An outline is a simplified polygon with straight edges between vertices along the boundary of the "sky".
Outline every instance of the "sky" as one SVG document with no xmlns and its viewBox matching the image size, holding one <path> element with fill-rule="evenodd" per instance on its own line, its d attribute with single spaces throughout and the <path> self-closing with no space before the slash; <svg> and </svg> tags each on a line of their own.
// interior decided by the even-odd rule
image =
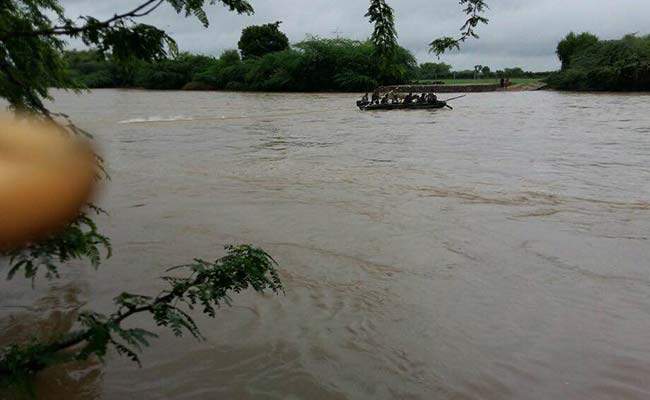
<svg viewBox="0 0 650 400">
<path fill-rule="evenodd" d="M 604 39 L 614 39 L 629 33 L 650 34 L 650 0 L 486 0 L 490 8 L 486 15 L 491 20 L 488 25 L 479 27 L 480 39 L 467 42 L 461 49 L 444 55 L 438 60 L 435 55 L 429 53 L 427 43 L 440 36 L 456 36 L 465 19 L 457 0 L 388 0 L 394 9 L 400 44 L 413 52 L 419 62 L 447 62 L 457 69 L 471 69 L 478 64 L 491 66 L 492 70 L 518 66 L 526 70 L 541 71 L 559 69 L 559 62 L 555 54 L 555 46 L 567 33 L 588 31 Z M 255 9 L 253 16 L 240 16 L 219 5 L 207 6 L 210 25 L 206 30 L 195 18 L 185 18 L 177 14 L 166 4 L 142 20 L 164 29 L 174 37 L 181 50 L 218 56 L 223 50 L 236 47 L 242 29 L 248 25 L 282 21 L 281 30 L 286 33 L 292 43 L 300 41 L 308 35 L 365 39 L 372 33 L 372 27 L 364 16 L 368 6 L 368 0 L 249 0 Z M 91 15 L 100 19 L 110 17 L 115 13 L 130 10 L 143 0 L 61 0 L 69 16 Z M 80 47 L 78 43 L 70 42 L 71 47 Z"/>
</svg>

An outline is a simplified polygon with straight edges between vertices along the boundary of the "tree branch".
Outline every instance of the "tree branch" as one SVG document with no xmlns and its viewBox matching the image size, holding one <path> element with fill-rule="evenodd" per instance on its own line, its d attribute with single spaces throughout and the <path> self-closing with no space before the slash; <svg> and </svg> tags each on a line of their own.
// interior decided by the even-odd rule
<svg viewBox="0 0 650 400">
<path fill-rule="evenodd" d="M 464 11 L 468 18 L 461 28 L 461 34 L 459 38 L 447 37 L 440 38 L 431 42 L 429 51 L 434 53 L 439 56 L 448 50 L 460 48 L 460 44 L 464 42 L 469 38 L 479 38 L 478 34 L 473 30 L 481 23 L 486 24 L 490 21 L 485 17 L 481 15 L 488 7 L 484 0 L 460 0 L 460 5 L 466 5 Z"/>
<path fill-rule="evenodd" d="M 140 329 L 124 329 L 120 326 L 123 321 L 134 315 L 145 312 L 151 313 L 157 325 L 169 327 L 179 337 L 185 330 L 197 338 L 202 338 L 198 328 L 188 313 L 179 308 L 176 303 L 183 303 L 190 309 L 199 304 L 207 315 L 215 318 L 215 308 L 223 303 L 230 305 L 229 293 L 238 293 L 249 288 L 261 293 L 270 290 L 277 293 L 283 290 L 276 268 L 277 263 L 263 250 L 246 245 L 232 247 L 228 245 L 226 256 L 213 262 L 208 262 L 198 259 L 192 264 L 180 266 L 170 269 L 187 268 L 192 272 L 188 278 L 162 277 L 172 286 L 154 298 L 124 293 L 113 300 L 119 309 L 107 318 L 95 313 L 88 312 L 80 314 L 79 320 L 86 328 L 70 333 L 66 338 L 46 344 L 38 343 L 26 346 L 13 346 L 0 353 L 0 383 L 10 381 L 12 374 L 27 372 L 33 374 L 51 365 L 53 361 L 84 360 L 93 355 L 103 358 L 109 345 L 114 345 L 119 352 L 125 353 L 135 360 L 139 361 L 135 352 L 114 339 L 113 334 L 130 345 L 147 344 L 144 335 L 155 336 L 154 334 Z M 70 353 L 73 348 L 78 349 Z"/>
<path fill-rule="evenodd" d="M 10 38 L 23 37 L 46 36 L 58 36 L 63 35 L 70 36 L 79 34 L 92 29 L 104 28 L 109 27 L 111 23 L 128 18 L 132 18 L 145 16 L 149 14 L 159 7 L 165 0 L 148 0 L 130 11 L 120 14 L 116 14 L 109 19 L 99 22 L 90 22 L 80 27 L 68 26 L 56 26 L 51 28 L 31 31 L 15 32 L 7 32 L 0 36 L 0 40 L 3 41 Z M 147 10 L 141 11 L 153 4 L 155 4 Z"/>
</svg>

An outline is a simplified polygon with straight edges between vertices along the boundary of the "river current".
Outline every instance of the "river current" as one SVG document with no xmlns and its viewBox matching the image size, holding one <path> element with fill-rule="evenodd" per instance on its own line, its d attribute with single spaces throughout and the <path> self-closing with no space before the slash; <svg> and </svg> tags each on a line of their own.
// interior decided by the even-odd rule
<svg viewBox="0 0 650 400">
<path fill-rule="evenodd" d="M 164 286 L 157 279 L 169 267 L 200 257 L 212 260 L 224 254 L 223 245 L 250 242 L 265 249 L 279 262 L 286 293 L 279 296 L 245 293 L 235 296 L 233 307 L 220 309 L 215 320 L 196 315 L 206 341 L 175 337 L 144 319 L 133 323 L 162 333 L 142 354 L 142 368 L 111 353 L 105 363 L 75 364 L 43 373 L 37 381 L 37 391 L 47 399 L 608 399 L 648 399 L 650 393 L 650 96 L 540 92 L 470 94 L 451 103 L 455 110 L 362 112 L 354 107 L 354 94 L 270 94 L 99 90 L 81 95 L 56 91 L 54 107 L 94 134 L 111 176 L 96 201 L 110 213 L 97 220 L 112 239 L 115 254 L 96 271 L 81 264 L 64 268 L 61 280 L 12 281 L 0 283 L 0 344 L 40 331 L 63 332 L 70 328 L 79 309 L 112 312 L 111 299 L 122 291 L 154 294 Z"/>
</svg>

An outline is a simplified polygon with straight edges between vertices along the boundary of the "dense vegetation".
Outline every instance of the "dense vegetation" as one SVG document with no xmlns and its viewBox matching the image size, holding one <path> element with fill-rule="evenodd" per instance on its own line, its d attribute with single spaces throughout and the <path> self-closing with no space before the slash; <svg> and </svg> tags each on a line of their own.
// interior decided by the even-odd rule
<svg viewBox="0 0 650 400">
<path fill-rule="evenodd" d="M 403 83 L 417 76 L 417 66 L 414 58 L 408 50 L 398 47 L 394 58 L 385 65 L 374 62 L 374 45 L 369 41 L 356 41 L 345 39 L 327 39 L 311 38 L 280 51 L 267 52 L 261 56 L 250 56 L 242 58 L 237 50 L 227 50 L 218 58 L 182 53 L 176 58 L 159 60 L 152 62 L 136 62 L 123 66 L 96 51 L 82 51 L 66 52 L 64 58 L 71 76 L 83 85 L 92 88 L 115 87 L 139 87 L 149 89 L 212 89 L 282 91 L 355 91 L 368 90 L 382 83 Z M 387 80 L 382 81 L 382 72 Z"/>
<path fill-rule="evenodd" d="M 70 76 L 82 85 L 91 88 L 132 87 L 175 90 L 184 88 L 192 90 L 215 89 L 261 91 L 362 91 L 369 90 L 380 84 L 399 84 L 409 82 L 418 82 L 478 79 L 521 78 L 543 78 L 549 74 L 526 71 L 518 67 L 494 71 L 487 66 L 470 70 L 453 71 L 451 65 L 443 63 L 425 63 L 417 65 L 411 52 L 399 46 L 392 61 L 384 65 L 373 62 L 374 45 L 369 41 L 364 42 L 345 39 L 329 39 L 311 38 L 280 51 L 265 51 L 262 56 L 241 57 L 236 49 L 224 51 L 219 58 L 183 53 L 172 59 L 165 59 L 152 62 L 134 62 L 125 67 L 97 51 L 65 51 L 64 59 Z"/>
<path fill-rule="evenodd" d="M 618 40 L 601 40 L 597 37 L 588 33 L 577 34 L 571 33 L 557 45 L 557 53 L 562 63 L 562 70 L 548 78 L 548 83 L 554 88 L 570 90 L 627 91 L 639 90 L 644 91 L 650 90 L 650 35 L 644 36 L 628 35 Z"/>
</svg>

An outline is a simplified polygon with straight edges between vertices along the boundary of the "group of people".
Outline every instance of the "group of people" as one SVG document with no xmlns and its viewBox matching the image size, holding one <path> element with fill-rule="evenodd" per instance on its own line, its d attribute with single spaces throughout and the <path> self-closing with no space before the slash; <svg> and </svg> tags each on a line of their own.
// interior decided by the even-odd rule
<svg viewBox="0 0 650 400">
<path fill-rule="evenodd" d="M 380 92 L 375 91 L 369 100 L 369 93 L 366 93 L 361 100 L 361 104 L 369 105 L 378 104 L 418 104 L 435 103 L 437 100 L 437 96 L 433 93 L 428 93 L 414 94 L 411 92 L 406 95 L 403 100 L 395 93 L 386 93 L 382 98 L 379 93 Z"/>
</svg>

